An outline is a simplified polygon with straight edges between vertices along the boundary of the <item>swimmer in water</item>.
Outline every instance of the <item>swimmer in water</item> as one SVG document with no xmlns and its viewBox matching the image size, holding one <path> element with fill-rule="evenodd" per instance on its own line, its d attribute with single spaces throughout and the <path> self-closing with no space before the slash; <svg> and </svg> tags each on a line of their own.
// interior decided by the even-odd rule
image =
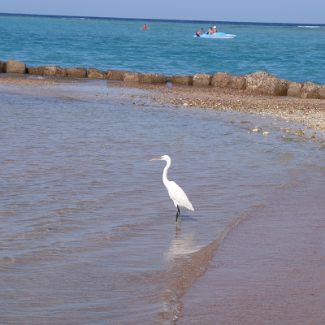
<svg viewBox="0 0 325 325">
<path fill-rule="evenodd" d="M 201 28 L 200 29 L 196 31 L 195 35 L 197 36 L 195 37 L 200 37 L 204 32 L 204 30 L 205 29 Z"/>
<path fill-rule="evenodd" d="M 207 34 L 211 35 L 215 33 L 214 32 L 213 27 L 209 27 Z"/>
</svg>

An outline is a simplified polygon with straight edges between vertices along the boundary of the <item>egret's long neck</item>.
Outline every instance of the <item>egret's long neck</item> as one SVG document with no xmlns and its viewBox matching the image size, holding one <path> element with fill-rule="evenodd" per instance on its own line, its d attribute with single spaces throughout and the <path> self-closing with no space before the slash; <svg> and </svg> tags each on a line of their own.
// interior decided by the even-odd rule
<svg viewBox="0 0 325 325">
<path fill-rule="evenodd" d="M 167 177 L 167 173 L 169 168 L 171 164 L 171 160 L 169 159 L 170 160 L 166 160 L 166 165 L 163 171 L 163 174 L 162 179 L 164 184 L 166 187 L 169 181 Z"/>
</svg>

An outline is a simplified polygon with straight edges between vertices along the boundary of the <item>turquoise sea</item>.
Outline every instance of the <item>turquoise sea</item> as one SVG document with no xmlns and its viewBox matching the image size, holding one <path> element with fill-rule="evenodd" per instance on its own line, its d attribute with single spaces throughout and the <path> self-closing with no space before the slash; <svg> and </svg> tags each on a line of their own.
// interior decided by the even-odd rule
<svg viewBox="0 0 325 325">
<path fill-rule="evenodd" d="M 220 71 L 236 74 L 243 74 L 261 70 L 265 70 L 282 78 L 294 81 L 302 81 L 309 80 L 320 83 L 325 83 L 325 25 L 313 26 L 302 26 L 298 25 L 212 22 L 159 21 L 150 21 L 119 19 L 106 19 L 79 17 L 55 17 L 0 15 L 0 29 L 1 33 L 0 60 L 16 59 L 25 61 L 29 65 L 50 65 L 94 67 L 102 69 L 124 69 L 142 72 L 155 72 L 174 75 L 200 73 L 213 73 Z M 237 35 L 236 39 L 194 39 L 193 34 L 200 26 L 206 29 L 215 23 L 220 31 Z M 149 24 L 149 30 L 143 33 L 140 28 L 145 22 Z"/>
</svg>

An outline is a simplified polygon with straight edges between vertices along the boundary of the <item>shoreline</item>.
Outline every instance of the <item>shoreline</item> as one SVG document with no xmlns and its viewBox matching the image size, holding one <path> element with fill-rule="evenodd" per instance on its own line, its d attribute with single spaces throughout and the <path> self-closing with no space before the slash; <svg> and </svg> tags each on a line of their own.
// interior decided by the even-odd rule
<svg viewBox="0 0 325 325">
<path fill-rule="evenodd" d="M 325 132 L 325 102 L 315 99 L 300 99 L 289 97 L 278 97 L 263 95 L 254 95 L 227 89 L 218 89 L 218 91 L 207 89 L 190 89 L 181 86 L 177 87 L 159 89 L 160 94 L 152 94 L 154 100 L 161 104 L 168 104 L 176 106 L 191 107 L 209 108 L 217 110 L 227 110 L 247 113 L 281 119 L 287 122 L 293 122 L 301 124 L 305 127 L 318 131 Z"/>
<path fill-rule="evenodd" d="M 180 85 L 192 88 L 212 88 L 218 90 L 219 88 L 230 90 L 243 91 L 248 94 L 259 95 L 284 96 L 307 99 L 305 98 L 325 99 L 325 84 L 315 83 L 308 80 L 307 81 L 299 82 L 282 79 L 265 71 L 256 71 L 251 73 L 240 75 L 234 75 L 220 71 L 212 74 L 204 73 L 198 73 L 191 75 L 168 75 L 157 73 L 146 73 L 124 70 L 101 70 L 91 67 L 62 67 L 54 65 L 32 66 L 27 66 L 24 62 L 13 60 L 4 61 L 0 60 L 0 73 L 11 74 L 37 76 L 57 77 L 64 78 L 97 79 L 120 81 L 131 84 L 164 85 Z"/>
<path fill-rule="evenodd" d="M 222 111 L 227 110 L 240 111 L 244 113 L 254 113 L 263 117 L 264 111 L 262 110 L 271 110 L 270 117 L 274 117 L 272 113 L 275 109 L 275 113 L 282 110 L 286 107 L 284 103 L 288 104 L 288 109 L 292 109 L 292 113 L 289 115 L 296 116 L 300 110 L 313 108 L 318 112 L 324 113 L 323 105 L 319 107 L 316 103 L 323 104 L 320 100 L 302 99 L 295 99 L 298 104 L 303 106 L 296 107 L 291 100 L 287 103 L 284 97 L 277 97 L 278 104 L 274 104 L 274 97 L 268 96 L 250 96 L 244 93 L 240 93 L 231 91 L 221 90 L 216 93 L 216 90 L 200 88 L 196 89 L 180 86 L 145 85 L 141 86 L 137 85 L 132 86 L 122 82 L 115 82 L 100 80 L 79 79 L 38 77 L 22 76 L 15 76 L 3 75 L 0 79 L 0 90 L 4 95 L 8 90 L 7 94 L 28 93 L 34 101 L 34 95 L 37 100 L 47 96 L 52 96 L 59 99 L 64 99 L 73 100 L 73 105 L 76 109 L 76 114 L 79 114 L 82 109 L 82 101 L 95 100 L 103 100 L 102 104 L 108 103 L 111 105 L 110 99 L 114 97 L 119 102 L 126 98 L 127 102 L 128 108 L 135 105 L 133 111 L 135 111 L 134 120 L 130 117 L 129 121 L 132 125 L 137 118 L 143 121 L 143 115 L 139 115 L 138 113 L 143 105 L 148 105 L 148 110 L 153 114 L 149 114 L 155 122 L 156 127 L 164 126 L 159 118 L 157 118 L 156 111 L 161 111 L 165 107 L 170 110 L 171 106 L 165 106 L 168 105 L 172 105 L 176 107 L 181 107 L 184 112 L 187 107 L 193 109 L 187 112 L 187 115 L 191 115 L 194 111 L 196 107 L 204 107 Z M 227 252 L 224 256 L 236 256 L 237 248 L 242 246 L 243 248 L 250 247 L 249 243 L 245 245 L 241 245 L 240 239 L 235 241 L 231 240 L 238 234 L 243 234 L 244 239 L 246 238 L 245 233 L 241 231 L 252 219 L 249 213 L 246 220 L 246 214 L 244 221 L 246 222 L 239 223 L 235 222 L 233 229 L 224 237 L 226 238 L 221 237 L 221 243 L 219 247 L 219 241 L 216 241 L 200 252 L 204 253 L 200 256 L 193 255 L 197 261 L 195 264 L 200 266 L 192 269 L 193 273 L 180 277 L 180 276 L 175 280 L 171 280 L 170 284 L 173 289 L 177 288 L 176 295 L 176 301 L 174 295 L 170 295 L 170 291 L 167 291 L 167 299 L 170 303 L 172 315 L 177 315 L 184 316 L 184 323 L 189 324 L 194 324 L 195 322 L 192 323 L 187 321 L 188 308 L 191 310 L 191 300 L 188 299 L 193 291 L 200 287 L 202 282 L 205 283 L 206 276 L 209 276 L 211 271 L 210 262 L 213 257 L 219 258 L 229 242 L 231 246 L 234 241 L 236 250 L 232 255 Z M 284 195 L 289 195 L 289 199 L 292 192 L 294 198 L 299 197 L 301 194 L 303 198 L 305 192 L 310 194 L 311 198 L 315 192 L 321 197 L 322 191 L 315 186 L 306 189 L 305 183 L 314 177 L 315 178 L 314 169 L 311 169 L 310 176 L 305 174 L 305 169 L 296 169 L 292 164 L 293 174 L 292 182 L 279 184 L 275 191 L 274 191 L 278 196 L 267 202 L 283 202 L 284 208 L 283 210 L 279 210 L 280 212 L 287 211 L 287 197 Z M 268 222 L 271 222 L 270 226 L 274 227 L 274 232 L 271 234 L 279 234 L 278 227 L 284 223 L 284 218 L 273 220 L 266 218 L 256 218 L 261 222 L 256 231 L 256 227 L 253 227 L 253 235 L 260 234 L 259 227 L 261 227 L 266 232 L 265 236 L 259 237 L 257 239 L 259 243 L 260 238 L 267 238 L 269 242 L 281 243 L 279 240 L 272 240 L 274 235 L 267 237 L 267 232 L 270 228 Z M 64 121 L 68 127 L 71 125 L 64 117 L 65 105 L 61 107 L 62 111 L 56 109 L 58 105 L 52 103 L 49 107 L 53 107 L 53 113 L 58 114 L 59 120 L 64 119 Z M 300 229 L 308 229 L 310 225 L 304 211 L 303 208 L 299 219 L 301 222 L 305 222 L 304 227 L 298 227 L 296 234 L 299 234 Z M 287 225 L 291 224 L 296 225 L 296 220 L 295 213 L 298 201 L 294 201 L 290 206 L 293 208 L 292 218 L 288 219 Z M 241 263 L 234 269 L 237 270 L 243 266 L 248 259 L 242 257 L 247 255 L 241 254 L 243 255 L 238 255 L 243 259 L 238 259 Z M 200 114 L 209 116 L 210 115 L 216 115 L 215 119 L 217 122 L 221 114 L 210 114 L 204 110 L 201 112 L 198 110 Z M 117 106 L 115 118 L 117 119 L 111 123 L 116 123 L 121 117 L 121 112 Z M 42 100 L 42 111 L 48 112 L 47 101 Z M 202 268 L 202 262 L 207 260 L 209 261 L 207 272 Z M 306 177 L 299 182 L 300 186 L 295 185 L 298 180 L 296 175 L 302 175 Z M 107 124 L 108 118 L 104 124 L 100 124 L 100 129 L 102 127 L 110 129 L 112 125 Z M 22 103 L 27 119 L 31 113 L 25 109 L 26 101 Z M 127 129 L 121 128 L 121 134 L 125 134 L 128 138 L 130 135 Z M 285 229 L 281 229 L 282 240 L 287 233 L 289 227 Z M 273 161 L 275 166 L 281 165 L 281 157 Z M 179 126 L 182 126 L 182 119 L 183 114 L 179 114 L 179 118 L 177 119 L 180 123 Z M 234 283 L 230 277 L 225 277 L 229 284 L 229 286 Z M 224 295 L 227 299 L 227 292 L 219 290 L 220 296 Z M 88 112 L 92 112 L 93 108 L 92 103 L 88 105 Z M 269 255 L 273 258 L 278 257 L 272 250 Z M 10 102 L 14 103 L 15 97 L 9 99 L 8 104 L 9 102 L 8 108 L 10 108 Z M 307 293 L 315 294 L 315 292 L 311 291 L 307 288 L 302 287 L 303 290 L 308 290 Z M 284 241 L 285 247 L 290 247 L 291 242 Z M 259 271 L 253 274 L 264 274 L 262 269 L 256 269 Z M 245 297 L 240 291 L 237 296 L 237 298 Z M 172 123 L 175 121 L 173 116 L 174 112 L 173 111 L 170 120 Z M 274 214 L 278 218 L 278 214 L 271 210 L 271 218 Z M 303 238 L 307 238 L 307 240 L 314 240 L 314 237 L 300 237 Z M 238 308 L 235 310 L 240 314 L 242 313 L 242 309 Z M 316 200 L 315 204 L 311 204 L 311 207 L 319 206 Z M 98 115 L 98 121 L 102 121 L 102 115 Z M 88 119 L 84 120 L 85 125 L 90 124 Z M 315 229 L 321 229 L 317 223 L 315 223 Z M 40 120 L 37 125 L 43 125 L 44 121 Z M 237 102 L 237 109 L 230 108 L 232 105 L 236 105 Z M 241 300 L 237 299 L 237 306 L 240 306 Z M 205 127 L 200 129 L 200 134 L 205 131 Z M 106 111 L 107 106 L 102 106 L 103 112 Z M 154 128 L 149 127 L 148 129 L 150 134 Z M 310 140 L 307 147 L 314 144 Z M 229 306 L 233 306 L 231 299 L 229 301 Z M 211 129 L 214 128 L 217 123 L 211 125 Z M 273 186 L 265 182 L 264 186 Z M 305 241 L 298 241 L 301 245 L 305 243 Z M 266 245 L 265 251 L 272 245 Z M 251 99 L 250 109 L 247 109 L 247 105 L 249 105 Z M 212 281 L 208 281 L 208 288 L 211 283 L 213 283 Z M 283 149 L 286 153 L 288 148 L 284 147 Z M 215 296 L 212 296 L 211 302 L 214 301 Z M 256 299 L 251 301 L 254 303 L 260 299 Z M 180 318 L 178 323 L 182 324 L 182 319 Z M 141 124 L 141 126 L 146 126 L 151 124 Z M 252 132 L 260 132 L 262 135 L 262 131 L 258 130 Z M 86 150 L 83 145 L 80 150 Z M 191 270 L 191 264 L 186 268 Z M 292 124 L 294 119 L 288 120 Z M 89 136 L 95 132 L 88 132 Z M 214 139 L 219 139 L 219 137 L 215 135 Z M 243 185 L 250 185 L 243 181 Z M 258 216 L 265 216 L 261 212 Z M 188 129 L 191 134 L 193 129 Z M 280 247 L 283 251 L 284 244 Z M 287 166 L 288 162 L 282 162 Z M 298 188 L 298 192 L 294 192 L 295 189 Z M 283 254 L 285 261 L 287 256 Z M 256 285 L 251 287 L 258 289 Z M 175 306 L 181 309 L 173 309 Z M 210 324 L 216 324 L 213 320 Z M 228 317 L 227 313 L 222 315 Z M 194 119 L 194 123 L 199 120 Z M 241 133 L 245 135 L 245 130 Z M 255 242 L 254 247 L 258 247 Z M 307 249 L 312 247 L 307 245 Z M 158 108 L 155 112 L 154 107 Z M 211 279 L 215 280 L 214 275 Z M 148 117 L 147 113 L 144 119 Z M 299 236 L 295 236 L 295 238 L 300 238 Z M 217 253 L 214 252 L 217 247 Z M 282 282 L 285 284 L 291 282 Z M 237 116 L 242 117 L 239 113 Z M 14 120 L 17 118 L 13 115 Z M 301 134 L 301 138 L 305 135 Z M 70 150 L 68 146 L 66 150 Z M 115 161 L 119 161 L 116 157 Z M 60 169 L 58 169 L 58 173 L 60 173 Z M 240 283 L 248 283 L 244 281 Z M 64 105 L 67 102 L 63 101 Z M 107 141 L 106 136 L 104 141 Z M 259 101 L 255 102 L 257 98 Z M 315 179 L 322 179 L 320 177 Z M 263 221 L 267 222 L 265 225 Z M 305 107 L 306 104 L 310 105 Z M 10 110 L 7 111 L 11 114 Z M 246 147 L 243 146 L 239 149 Z M 212 251 L 211 255 L 208 254 Z M 106 146 L 104 150 L 106 152 Z M 270 204 L 272 208 L 274 206 Z M 212 269 L 214 266 L 212 263 Z M 201 295 L 200 298 L 205 295 Z M 320 202 L 322 202 L 320 197 Z"/>
<path fill-rule="evenodd" d="M 323 324 L 325 317 L 323 305 L 325 294 L 325 287 L 319 284 L 324 282 L 323 248 L 325 243 L 322 231 L 324 225 L 322 192 L 323 186 L 316 176 L 320 177 L 324 174 L 321 170 L 305 173 L 305 169 L 298 169 L 300 177 L 295 175 L 287 186 L 278 189 L 274 197 L 270 197 L 271 202 L 277 202 L 276 207 L 268 201 L 262 209 L 249 214 L 246 218 L 230 231 L 220 244 L 203 276 L 199 278 L 183 297 L 184 311 L 183 316 L 177 324 L 181 325 L 186 324 L 236 324 L 240 319 L 240 324 L 313 324 Z M 308 207 L 309 214 L 298 208 L 303 206 Z"/>
<path fill-rule="evenodd" d="M 107 84 L 109 88 L 134 89 L 139 89 L 146 93 L 139 95 L 131 94 L 135 97 L 148 99 L 159 105 L 167 105 L 176 107 L 205 108 L 220 110 L 227 110 L 253 114 L 259 116 L 265 116 L 282 120 L 289 123 L 297 123 L 301 124 L 301 128 L 297 128 L 294 132 L 299 136 L 305 136 L 305 132 L 302 128 L 307 128 L 311 130 L 325 135 L 325 101 L 319 99 L 309 98 L 304 99 L 285 96 L 277 96 L 249 94 L 242 90 L 238 90 L 219 88 L 202 88 L 190 87 L 182 85 L 158 85 L 131 83 L 127 83 L 119 81 L 58 77 L 37 76 L 10 74 L 0 74 L 0 84 L 5 85 L 24 85 L 38 87 L 65 84 L 91 83 L 95 81 Z M 263 130 L 256 130 L 252 132 L 260 132 Z M 311 138 L 317 137 L 314 133 Z"/>
<path fill-rule="evenodd" d="M 192 23 L 190 22 L 197 23 L 211 23 L 234 24 L 261 25 L 272 26 L 295 26 L 299 25 L 318 26 L 325 26 L 325 23 L 319 23 L 285 22 L 270 22 L 248 21 L 237 21 L 217 20 L 219 21 L 211 20 L 202 20 L 180 19 L 170 19 L 148 18 L 143 17 L 141 18 L 119 17 L 97 16 L 87 16 L 81 15 L 73 16 L 75 15 L 43 14 L 36 14 L 20 13 L 0 12 L 0 16 L 10 16 L 8 17 L 15 16 L 29 17 L 52 18 L 69 18 L 73 19 L 78 18 L 94 19 L 107 20 L 118 20 L 116 21 L 123 20 L 145 21 L 154 22 L 181 22 L 179 23 L 187 22 Z"/>
</svg>

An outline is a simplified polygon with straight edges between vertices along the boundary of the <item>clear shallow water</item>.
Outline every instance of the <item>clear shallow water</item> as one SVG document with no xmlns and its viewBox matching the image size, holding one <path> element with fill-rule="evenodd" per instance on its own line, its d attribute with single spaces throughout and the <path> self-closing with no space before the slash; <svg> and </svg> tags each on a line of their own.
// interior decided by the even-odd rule
<svg viewBox="0 0 325 325">
<path fill-rule="evenodd" d="M 283 25 L 241 24 L 221 23 L 217 24 L 220 31 L 238 35 L 235 39 L 225 40 L 193 39 L 193 33 L 200 27 L 208 28 L 211 23 L 177 22 L 166 22 L 158 21 L 149 23 L 150 28 L 149 32 L 141 32 L 140 28 L 144 22 L 129 20 L 31 17 L 15 16 L 0 16 L 0 29 L 2 33 L 2 40 L 0 47 L 2 60 L 15 59 L 24 61 L 30 65 L 50 65 L 95 67 L 103 69 L 125 69 L 143 72 L 157 72 L 167 74 L 191 74 L 200 72 L 213 73 L 220 71 L 241 74 L 264 70 L 283 78 L 295 81 L 311 80 L 320 83 L 325 83 L 325 25 L 318 28 L 303 28 L 293 25 Z"/>
<path fill-rule="evenodd" d="M 291 174 L 291 182 L 273 192 L 264 208 L 251 214 L 232 231 L 227 236 L 209 264 L 207 272 L 190 288 L 182 300 L 184 305 L 183 317 L 177 324 L 192 325 L 196 324 L 215 325 L 239 324 L 244 325 L 259 324 L 274 325 L 291 324 L 302 325 L 310 323 L 323 325 L 325 318 L 324 304 L 325 294 L 324 286 L 325 276 L 325 265 L 324 261 L 325 247 L 325 237 L 324 233 L 325 221 L 324 215 L 325 203 L 324 199 L 325 187 L 324 183 L 325 169 L 324 159 L 322 168 L 307 168 L 303 164 L 301 170 L 297 169 Z"/>
<path fill-rule="evenodd" d="M 0 279 L 1 323 L 23 324 L 171 324 L 181 316 L 183 311 L 182 297 L 206 268 L 219 243 L 238 221 L 261 212 L 267 206 L 277 205 L 277 201 L 272 199 L 274 193 L 280 188 L 290 192 L 293 187 L 292 176 L 297 172 L 316 170 L 318 178 L 324 176 L 324 147 L 292 137 L 283 138 L 279 122 L 266 119 L 259 121 L 248 115 L 197 109 L 180 109 L 154 106 L 127 96 L 127 91 L 106 87 L 104 81 L 38 88 L 1 86 L 0 129 L 1 146 L 0 151 L 2 185 L 0 191 Z M 183 211 L 182 222 L 175 226 L 175 212 L 161 181 L 162 163 L 148 163 L 150 157 L 162 154 L 170 154 L 173 160 L 169 176 L 184 188 L 196 209 L 195 214 Z M 248 131 L 256 125 L 270 131 L 270 136 L 266 137 Z M 319 186 L 315 178 L 306 179 L 310 190 Z M 299 205 L 299 197 L 290 205 L 308 210 L 308 204 Z"/>
</svg>

